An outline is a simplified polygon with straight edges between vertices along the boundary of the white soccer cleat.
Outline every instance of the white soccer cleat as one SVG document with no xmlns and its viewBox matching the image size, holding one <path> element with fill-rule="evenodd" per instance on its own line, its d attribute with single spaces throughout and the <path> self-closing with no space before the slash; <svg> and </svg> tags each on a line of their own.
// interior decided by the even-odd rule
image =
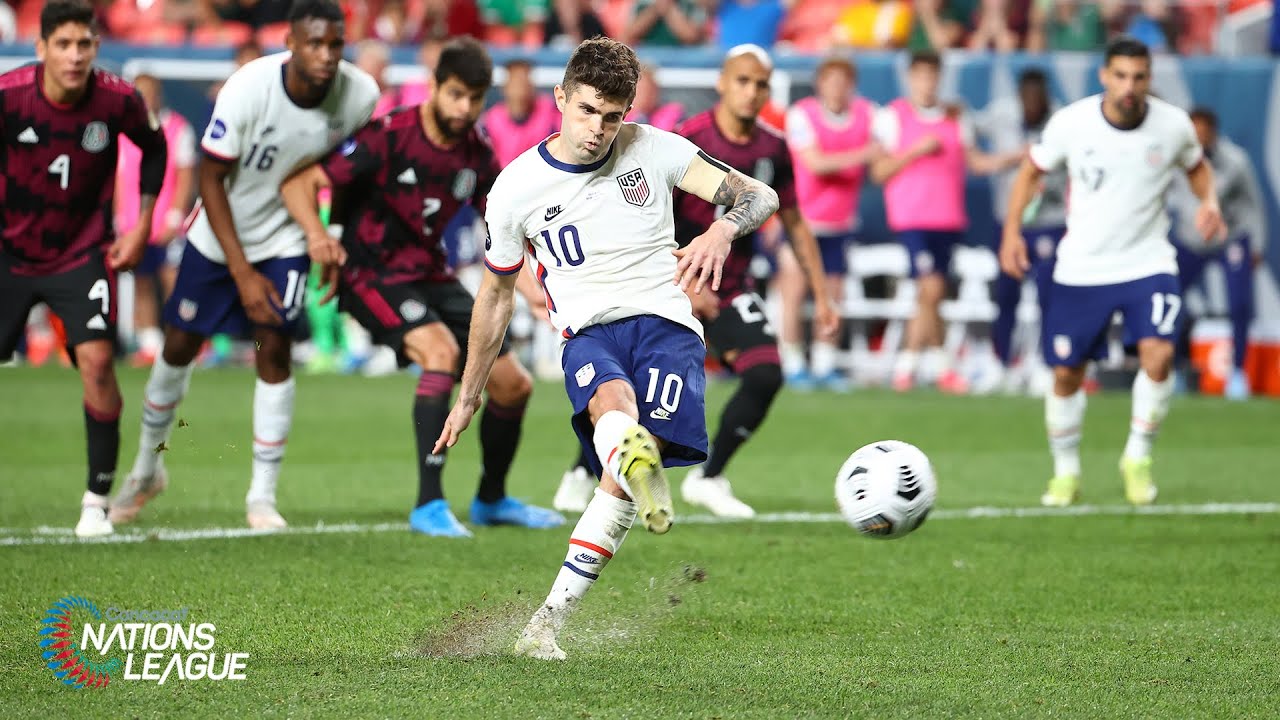
<svg viewBox="0 0 1280 720">
<path fill-rule="evenodd" d="M 250 528 L 257 530 L 277 530 L 287 528 L 287 523 L 277 510 L 273 501 L 254 501 L 247 504 L 247 521 Z"/>
<path fill-rule="evenodd" d="M 114 532 L 113 526 L 107 515 L 107 502 L 105 497 L 86 492 L 82 501 L 82 511 L 80 519 L 74 530 L 76 536 L 82 538 L 100 537 L 110 535 Z"/>
<path fill-rule="evenodd" d="M 111 502 L 108 517 L 114 524 L 126 524 L 134 521 L 142 508 L 151 500 L 166 489 L 168 484 L 167 472 L 162 464 L 158 464 L 155 473 L 149 477 L 143 477 L 132 474 L 128 475 L 120 491 Z"/>
<path fill-rule="evenodd" d="M 584 512 L 593 497 L 597 484 L 594 479 L 586 468 L 577 467 L 564 473 L 561 483 L 553 499 L 553 506 L 557 511 L 579 513 Z"/>
<path fill-rule="evenodd" d="M 682 483 L 681 492 L 684 502 L 704 507 L 717 517 L 736 519 L 750 519 L 755 517 L 756 513 L 754 509 L 738 499 L 733 495 L 729 481 L 723 477 L 705 477 L 700 466 L 690 471 Z"/>
<path fill-rule="evenodd" d="M 525 628 L 516 643 L 514 650 L 517 655 L 522 655 L 541 660 L 565 660 L 567 656 L 565 652 L 558 646 L 553 628 L 549 622 L 543 621 L 536 617 Z"/>
</svg>

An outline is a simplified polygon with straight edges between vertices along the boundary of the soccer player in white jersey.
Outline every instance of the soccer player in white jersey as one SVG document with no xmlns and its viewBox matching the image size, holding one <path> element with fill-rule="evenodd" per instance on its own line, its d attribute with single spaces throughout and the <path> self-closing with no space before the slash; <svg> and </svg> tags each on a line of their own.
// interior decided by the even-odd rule
<svg viewBox="0 0 1280 720">
<path fill-rule="evenodd" d="M 550 592 L 516 643 L 516 652 L 543 659 L 564 659 L 555 635 L 611 559 L 637 516 L 651 533 L 667 533 L 673 518 L 670 491 L 662 466 L 694 465 L 706 459 L 704 343 L 685 288 L 716 290 L 732 241 L 757 229 L 779 206 L 771 188 L 712 159 L 683 137 L 645 125 L 622 122 L 634 98 L 640 66 L 631 48 L 604 37 L 583 42 L 572 55 L 554 97 L 563 115 L 560 132 L 519 156 L 500 174 L 490 194 L 487 213 L 486 273 L 479 291 L 469 337 L 470 352 L 458 397 L 436 448 L 452 447 L 479 407 L 481 394 L 512 313 L 515 279 L 528 254 L 536 264 L 552 320 L 566 340 L 561 352 L 566 386 L 574 411 L 572 423 L 602 483 L 572 533 L 569 551 Z M 675 186 L 730 209 L 684 248 L 677 249 L 672 206 Z"/>
<path fill-rule="evenodd" d="M 378 85 L 370 76 L 342 60 L 344 29 L 342 10 L 334 0 L 297 0 L 291 10 L 287 52 L 260 58 L 237 70 L 222 87 L 202 143 L 203 157 L 199 171 L 200 206 L 187 233 L 188 240 L 173 293 L 164 310 L 166 333 L 163 351 L 154 364 L 145 390 L 139 454 L 123 488 L 112 504 L 110 519 L 118 523 L 132 521 L 142 506 L 165 487 L 167 478 L 161 454 L 170 432 L 177 407 L 189 384 L 192 364 L 207 336 L 223 332 L 251 335 L 256 344 L 257 381 L 253 410 L 252 479 L 246 502 L 248 525 L 258 529 L 277 529 L 287 525 L 276 509 L 276 484 L 292 419 L 295 389 L 290 370 L 291 335 L 304 307 L 303 297 L 310 263 L 303 231 L 293 223 L 280 198 L 279 185 L 295 169 L 315 161 L 369 120 L 378 97 Z"/>
<path fill-rule="evenodd" d="M 1214 188 L 1214 177 L 1186 112 L 1149 94 L 1152 60 L 1145 44 L 1124 36 L 1109 43 L 1099 77 L 1105 92 L 1076 102 L 1055 113 L 1025 159 L 1014 182 L 1005 221 L 1000 257 L 1003 270 L 1020 279 L 1030 267 L 1021 216 L 1044 173 L 1065 167 L 1072 183 L 1066 233 L 1060 244 L 1043 332 L 1043 355 L 1054 371 L 1053 389 L 1046 395 L 1046 422 L 1055 471 L 1041 502 L 1049 506 L 1067 506 L 1079 497 L 1080 445 L 1086 398 L 1081 388 L 1087 362 L 1105 339 L 1114 312 L 1123 314 L 1127 338 L 1137 342 L 1141 366 L 1134 380 L 1130 431 L 1120 465 L 1128 501 L 1136 506 L 1153 503 L 1158 492 L 1152 478 L 1151 446 L 1168 408 L 1173 389 L 1171 370 L 1182 302 L 1164 197 L 1175 172 L 1184 172 L 1200 202 L 1195 221 L 1201 235 L 1221 242 L 1226 233 Z"/>
</svg>

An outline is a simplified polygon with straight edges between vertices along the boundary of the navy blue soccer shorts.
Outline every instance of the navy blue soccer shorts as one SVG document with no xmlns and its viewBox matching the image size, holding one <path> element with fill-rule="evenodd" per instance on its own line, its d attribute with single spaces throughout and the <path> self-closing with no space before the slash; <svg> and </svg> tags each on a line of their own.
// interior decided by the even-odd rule
<svg viewBox="0 0 1280 720">
<path fill-rule="evenodd" d="M 206 337 L 221 333 L 247 338 L 254 326 L 241 304 L 238 289 L 226 265 L 206 258 L 192 243 L 186 243 L 173 293 L 165 305 L 163 319 L 166 324 L 191 333 Z M 287 335 L 293 334 L 305 308 L 305 293 L 310 263 L 308 255 L 281 258 L 272 258 L 254 263 L 254 268 L 272 281 L 284 306 L 274 309 L 283 321 L 281 325 L 271 327 Z"/>
<path fill-rule="evenodd" d="M 1182 317 L 1182 299 L 1178 277 L 1171 274 L 1161 274 L 1117 284 L 1089 286 L 1067 285 L 1053 282 L 1042 335 L 1042 352 L 1045 362 L 1051 366 L 1079 367 L 1088 360 L 1096 357 L 1103 346 L 1114 315 L 1118 311 L 1123 317 L 1125 343 L 1135 343 L 1146 338 L 1158 338 L 1174 342 L 1178 336 Z"/>
<path fill-rule="evenodd" d="M 593 441 L 594 430 L 588 414 L 588 403 L 602 383 L 620 378 L 633 386 L 639 409 L 639 423 L 667 444 L 663 452 L 664 465 L 668 467 L 693 465 L 706 461 L 708 444 L 705 417 L 705 346 L 698 334 L 683 325 L 652 315 L 643 315 L 600 325 L 588 326 L 566 342 L 561 357 L 566 389 L 573 408 L 572 425 L 598 478 L 603 474 Z"/>
</svg>

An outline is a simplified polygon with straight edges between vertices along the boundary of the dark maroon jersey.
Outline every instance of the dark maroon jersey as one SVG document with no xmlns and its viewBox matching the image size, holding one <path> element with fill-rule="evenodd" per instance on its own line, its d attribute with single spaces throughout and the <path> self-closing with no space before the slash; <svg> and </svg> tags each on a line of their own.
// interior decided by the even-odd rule
<svg viewBox="0 0 1280 720">
<path fill-rule="evenodd" d="M 770 128 L 757 124 L 751 139 L 744 144 L 730 140 L 715 126 L 714 109 L 694 116 L 676 128 L 676 132 L 690 140 L 708 155 L 744 174 L 770 185 L 778 194 L 781 209 L 797 208 L 791 157 L 783 136 Z M 675 193 L 675 208 L 676 240 L 682 247 L 705 231 L 724 211 L 725 207 L 713 205 L 696 196 L 677 189 Z M 749 289 L 749 266 L 755 251 L 752 237 L 743 237 L 734 242 L 729 256 L 726 260 L 719 294 L 724 302 Z"/>
<path fill-rule="evenodd" d="M 413 281 L 443 282 L 454 278 L 443 242 L 445 228 L 461 207 L 471 202 L 483 216 L 487 195 L 500 170 L 489 140 L 474 128 L 448 149 L 437 146 L 426 137 L 417 107 L 403 108 L 370 123 L 323 160 L 322 167 L 344 200 L 341 221 L 344 226 L 343 243 L 350 257 L 343 268 L 344 280 L 353 284 L 369 277 L 390 284 Z"/>
<path fill-rule="evenodd" d="M 91 72 L 85 94 L 74 105 L 58 106 L 46 98 L 42 90 L 43 64 L 33 64 L 0 75 L 0 131 L 3 171 L 0 190 L 0 253 L 16 273 L 30 275 L 61 273 L 87 261 L 91 250 L 109 245 L 114 240 L 113 203 L 119 133 L 127 135 L 144 153 L 144 163 L 153 167 L 159 162 L 159 180 L 153 172 L 143 172 L 143 194 L 157 195 L 163 178 L 166 150 L 165 137 L 132 84 L 98 68 Z"/>
</svg>

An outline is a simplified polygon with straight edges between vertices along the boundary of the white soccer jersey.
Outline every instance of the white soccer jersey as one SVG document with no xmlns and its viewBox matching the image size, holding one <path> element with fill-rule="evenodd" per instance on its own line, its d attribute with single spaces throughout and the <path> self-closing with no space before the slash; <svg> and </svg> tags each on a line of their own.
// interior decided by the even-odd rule
<svg viewBox="0 0 1280 720">
<path fill-rule="evenodd" d="M 491 271 L 504 274 L 520 271 L 527 251 L 536 263 L 536 274 L 546 293 L 552 322 L 568 337 L 585 327 L 650 313 L 691 328 L 701 336 L 702 329 L 684 292 L 673 283 L 676 267 L 672 193 L 699 149 L 684 137 L 645 125 L 624 123 L 605 158 L 590 165 L 569 165 L 554 159 L 543 142 L 520 155 L 500 173 L 489 195 L 486 219 L 491 239 L 486 243 L 486 264 Z"/>
<path fill-rule="evenodd" d="M 369 120 L 380 93 L 374 78 L 343 60 L 329 92 L 321 104 L 313 108 L 298 107 L 289 97 L 284 86 L 285 63 L 291 55 L 287 52 L 267 56 L 248 63 L 233 74 L 219 92 L 212 115 L 201 144 L 204 152 L 223 161 L 236 161 L 225 185 L 238 237 L 250 262 L 306 254 L 304 232 L 292 221 L 280 197 L 279 186 L 295 170 L 318 159 Z M 207 258 L 225 263 L 224 254 L 201 207 L 188 231 L 188 240 Z"/>
<path fill-rule="evenodd" d="M 1174 173 L 1193 169 L 1202 159 L 1202 152 L 1187 112 L 1157 98 L 1149 97 L 1146 117 L 1138 127 L 1125 131 L 1112 126 L 1103 115 L 1101 94 L 1073 103 L 1052 115 L 1038 144 L 1031 147 L 1031 159 L 1043 172 L 1066 166 L 1070 183 L 1066 234 L 1059 247 L 1054 280 L 1066 285 L 1100 285 L 1120 283 L 1160 274 L 1177 274 L 1176 253 L 1168 238 L 1170 226 L 1164 198 Z"/>
</svg>

